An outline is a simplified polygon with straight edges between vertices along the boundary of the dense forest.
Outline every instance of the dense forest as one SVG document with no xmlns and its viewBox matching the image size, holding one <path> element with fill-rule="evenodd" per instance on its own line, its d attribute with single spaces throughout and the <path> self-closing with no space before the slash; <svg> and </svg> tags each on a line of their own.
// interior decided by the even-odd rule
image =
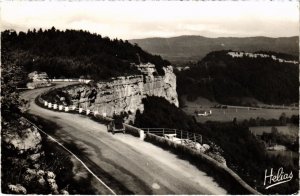
<svg viewBox="0 0 300 196">
<path fill-rule="evenodd" d="M 260 57 L 256 58 L 252 58 L 245 56 L 241 58 L 233 58 L 226 53 L 229 51 L 218 51 L 210 53 L 195 65 L 191 66 L 189 70 L 178 72 L 177 76 L 178 86 L 177 91 L 181 97 L 181 95 L 187 95 L 189 100 L 194 100 L 200 96 L 225 104 L 251 105 L 251 103 L 245 103 L 243 98 L 252 98 L 261 102 L 271 104 L 289 104 L 298 102 L 299 95 L 298 90 L 299 83 L 298 78 L 298 64 L 287 63 L 276 61 L 270 58 L 264 58 Z M 280 58 L 291 60 L 297 60 L 297 57 L 284 54 L 269 52 L 264 52 L 265 54 L 274 55 Z"/>
<path fill-rule="evenodd" d="M 17 65 L 15 59 L 11 55 L 12 53 L 9 47 L 2 46 L 1 51 L 1 120 L 2 128 L 6 128 L 4 126 L 10 123 L 10 121 L 15 121 L 21 117 L 21 112 L 20 108 L 24 102 L 23 100 L 20 100 L 16 87 L 20 86 L 27 77 L 24 73 L 24 68 Z"/>
<path fill-rule="evenodd" d="M 182 129 L 202 134 L 203 138 L 203 142 L 209 140 L 220 146 L 224 152 L 223 156 L 225 157 L 228 167 L 235 171 L 245 181 L 262 193 L 269 194 L 288 194 L 295 193 L 299 188 L 299 183 L 298 178 L 293 178 L 292 182 L 266 190 L 263 186 L 264 175 L 265 169 L 284 167 L 286 171 L 291 171 L 297 175 L 299 166 L 298 163 L 299 159 L 295 158 L 290 162 L 286 161 L 284 157 L 275 157 L 267 156 L 264 145 L 252 135 L 249 128 L 254 122 L 248 121 L 237 123 L 236 121 L 224 123 L 214 122 L 209 122 L 202 124 L 198 123 L 188 116 L 180 109 L 161 98 L 157 97 L 149 97 L 143 101 L 145 109 L 142 115 L 138 113 L 136 117 L 135 126 L 152 127 L 161 127 Z M 288 122 L 298 124 L 299 116 L 293 116 L 292 118 L 287 120 Z M 273 119 L 272 122 L 280 123 L 282 119 Z M 261 120 L 264 124 L 268 123 Z M 299 147 L 297 142 L 297 149 Z"/>
<path fill-rule="evenodd" d="M 18 59 L 18 63 L 25 68 L 27 72 L 36 71 L 44 71 L 48 73 L 49 77 L 54 78 L 77 78 L 82 77 L 97 80 L 107 79 L 112 77 L 129 74 L 141 74 L 131 63 L 145 63 L 149 62 L 155 64 L 159 75 L 164 75 L 162 67 L 171 64 L 164 60 L 159 56 L 150 54 L 142 50 L 139 46 L 130 44 L 127 40 L 112 39 L 96 34 L 92 34 L 86 31 L 67 30 L 63 31 L 58 30 L 53 27 L 51 29 L 45 30 L 39 29 L 37 32 L 34 28 L 26 33 L 7 30 L 1 33 L 1 42 L 3 46 L 10 47 L 14 54 L 14 58 Z"/>
</svg>

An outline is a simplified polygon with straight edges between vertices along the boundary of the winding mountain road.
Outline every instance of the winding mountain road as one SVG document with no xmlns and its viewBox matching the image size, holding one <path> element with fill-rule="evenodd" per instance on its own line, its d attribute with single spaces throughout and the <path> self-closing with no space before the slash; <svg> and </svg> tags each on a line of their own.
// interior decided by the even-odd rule
<svg viewBox="0 0 300 196">
<path fill-rule="evenodd" d="M 57 112 L 39 107 L 34 103 L 34 99 L 40 94 L 50 88 L 42 88 L 33 90 L 26 91 L 21 94 L 21 98 L 29 101 L 29 106 L 28 113 L 33 114 L 57 124 L 59 128 L 53 133 L 47 133 L 66 145 L 66 147 L 75 154 L 102 180 L 117 194 L 226 194 L 227 192 L 216 183 L 214 179 L 187 162 L 178 158 L 173 154 L 160 148 L 127 134 L 114 134 L 108 133 L 105 125 L 96 122 L 83 115 Z M 60 84 L 56 86 L 62 86 L 67 84 Z M 103 194 L 110 194 L 104 191 Z"/>
</svg>

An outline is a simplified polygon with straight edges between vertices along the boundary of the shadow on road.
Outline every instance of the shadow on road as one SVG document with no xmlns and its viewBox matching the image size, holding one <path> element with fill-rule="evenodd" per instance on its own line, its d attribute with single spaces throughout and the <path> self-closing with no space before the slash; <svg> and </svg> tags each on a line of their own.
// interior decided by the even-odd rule
<svg viewBox="0 0 300 196">
<path fill-rule="evenodd" d="M 70 151 L 78 157 L 81 161 L 87 165 L 89 169 L 107 185 L 111 188 L 118 194 L 124 194 L 129 195 L 134 193 L 128 189 L 116 179 L 114 178 L 108 173 L 101 168 L 88 157 L 89 153 L 86 148 L 79 144 L 77 144 L 73 141 L 67 140 L 61 141 L 60 138 L 56 137 L 56 133 L 61 127 L 56 123 L 32 114 L 28 114 L 23 115 L 37 126 L 48 134 L 55 138 L 62 144 Z M 72 171 L 74 166 L 70 159 L 67 164 L 70 169 L 63 171 L 59 171 L 57 178 L 62 177 L 62 179 L 66 178 L 68 181 L 72 181 L 68 184 L 64 182 L 67 180 L 61 180 L 62 187 L 68 186 L 69 189 L 74 189 L 73 194 L 95 194 L 95 190 L 93 190 L 91 183 L 93 177 L 89 172 L 87 178 L 76 181 L 73 179 L 75 174 Z M 43 146 L 45 149 L 45 151 L 49 151 L 51 153 L 45 153 L 46 157 L 50 157 L 54 154 L 58 155 L 57 153 L 61 154 L 62 153 L 66 155 L 63 155 L 69 157 L 73 155 L 71 155 L 61 147 L 55 143 L 51 141 L 43 134 L 41 134 L 43 139 Z M 106 191 L 102 194 L 112 194 Z M 106 188 L 102 185 L 104 190 Z"/>
</svg>

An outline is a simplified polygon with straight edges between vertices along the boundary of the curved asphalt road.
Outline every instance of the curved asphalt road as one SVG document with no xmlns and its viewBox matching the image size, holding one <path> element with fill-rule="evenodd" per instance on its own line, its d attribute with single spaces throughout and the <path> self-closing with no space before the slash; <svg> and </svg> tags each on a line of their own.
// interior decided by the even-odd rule
<svg viewBox="0 0 300 196">
<path fill-rule="evenodd" d="M 107 132 L 106 126 L 91 120 L 87 116 L 52 111 L 38 106 L 34 103 L 34 99 L 40 94 L 50 88 L 44 88 L 27 91 L 22 93 L 20 97 L 30 102 L 28 113 L 36 115 L 48 120 L 56 123 L 59 127 L 57 132 L 50 134 L 59 141 L 63 143 L 75 154 L 103 181 L 118 194 L 226 194 L 226 191 L 215 182 L 212 177 L 207 176 L 206 174 L 187 162 L 178 158 L 173 154 L 149 143 L 141 141 L 137 138 L 126 134 L 117 134 L 113 135 Z M 61 84 L 57 86 L 62 86 L 67 84 Z"/>
</svg>

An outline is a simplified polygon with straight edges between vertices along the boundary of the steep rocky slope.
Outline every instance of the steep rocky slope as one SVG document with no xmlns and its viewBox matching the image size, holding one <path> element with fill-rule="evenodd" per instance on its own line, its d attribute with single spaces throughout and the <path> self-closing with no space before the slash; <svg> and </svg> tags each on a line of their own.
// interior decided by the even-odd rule
<svg viewBox="0 0 300 196">
<path fill-rule="evenodd" d="M 136 75 L 113 78 L 109 81 L 102 82 L 98 82 L 92 85 L 84 84 L 64 88 L 61 92 L 55 92 L 55 95 L 48 95 L 52 97 L 59 95 L 69 97 L 70 104 L 79 107 L 93 111 L 97 111 L 101 114 L 104 114 L 108 116 L 112 116 L 115 114 L 119 114 L 124 113 L 128 115 L 127 122 L 134 121 L 136 111 L 143 112 L 144 108 L 142 101 L 142 99 L 148 96 L 152 96 L 163 97 L 169 102 L 178 107 L 178 99 L 176 89 L 176 78 L 172 66 L 164 67 L 165 76 L 154 76 L 156 72 L 155 67 L 151 63 L 146 64 L 138 65 L 139 69 L 142 71 L 143 75 Z M 59 102 L 60 98 L 52 100 L 55 102 Z"/>
</svg>

